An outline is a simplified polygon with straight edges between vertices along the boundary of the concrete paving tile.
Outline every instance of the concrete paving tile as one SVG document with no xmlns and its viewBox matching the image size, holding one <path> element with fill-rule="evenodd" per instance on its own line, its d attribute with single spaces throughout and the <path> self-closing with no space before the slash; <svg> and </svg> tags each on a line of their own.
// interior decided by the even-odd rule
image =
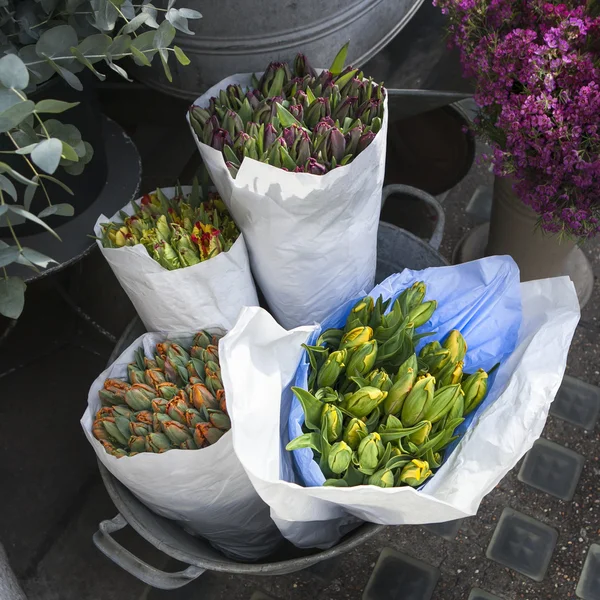
<svg viewBox="0 0 600 600">
<path fill-rule="evenodd" d="M 598 600 L 600 597 L 600 544 L 593 544 L 589 550 L 576 591 L 577 596 L 583 600 Z"/>
<path fill-rule="evenodd" d="M 526 456 L 518 476 L 519 480 L 533 487 L 565 500 L 572 500 L 584 463 L 584 457 L 560 445 L 540 438 Z"/>
<path fill-rule="evenodd" d="M 430 600 L 439 577 L 439 570 L 426 563 L 417 560 L 406 554 L 399 553 L 388 548 L 384 548 L 371 575 L 362 597 L 363 600 Z"/>
<path fill-rule="evenodd" d="M 503 512 L 486 553 L 488 558 L 517 571 L 537 581 L 543 580 L 550 562 L 558 534 L 555 530 L 532 518 L 506 507 Z"/>
<path fill-rule="evenodd" d="M 593 430 L 600 414 L 600 388 L 586 383 L 578 379 L 566 375 L 555 399 L 550 408 L 550 413 L 555 416 L 587 430 Z"/>
</svg>

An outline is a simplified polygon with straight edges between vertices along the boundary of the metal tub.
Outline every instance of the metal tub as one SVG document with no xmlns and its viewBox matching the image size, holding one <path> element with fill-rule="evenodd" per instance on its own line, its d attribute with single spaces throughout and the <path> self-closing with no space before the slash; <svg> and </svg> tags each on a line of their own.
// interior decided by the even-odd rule
<svg viewBox="0 0 600 600">
<path fill-rule="evenodd" d="M 252 575 L 279 575 L 298 571 L 353 549 L 381 530 L 384 526 L 365 523 L 346 535 L 339 544 L 327 550 L 301 550 L 284 541 L 273 555 L 257 563 L 247 563 L 237 562 L 226 557 L 201 538 L 189 534 L 174 522 L 152 512 L 99 463 L 100 472 L 106 488 L 119 513 L 115 518 L 101 522 L 93 538 L 95 545 L 114 562 L 145 583 L 161 589 L 172 589 L 180 587 L 197 578 L 206 570 Z M 378 248 L 379 252 L 376 277 L 377 283 L 405 268 L 418 269 L 448 265 L 447 261 L 427 242 L 389 223 L 381 222 L 378 235 Z M 111 534 L 129 525 L 147 541 L 172 558 L 189 565 L 185 570 L 171 573 L 154 568 L 141 560 L 117 543 Z M 109 361 L 111 362 L 145 330 L 140 320 L 136 318 L 128 327 L 119 341 Z M 443 213 L 433 198 L 427 198 L 418 190 L 402 186 L 404 194 L 412 191 L 431 205 L 436 205 L 441 215 L 433 238 L 434 243 L 439 243 L 443 229 Z M 389 190 L 384 191 L 384 198 L 395 191 L 391 185 Z"/>
</svg>

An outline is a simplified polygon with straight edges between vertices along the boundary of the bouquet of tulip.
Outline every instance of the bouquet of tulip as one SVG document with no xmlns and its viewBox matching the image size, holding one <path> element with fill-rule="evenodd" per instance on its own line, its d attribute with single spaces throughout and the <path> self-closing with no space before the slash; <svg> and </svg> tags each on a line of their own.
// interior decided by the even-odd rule
<svg viewBox="0 0 600 600">
<path fill-rule="evenodd" d="M 190 194 L 184 194 L 181 187 L 177 185 L 175 195 L 170 199 L 159 189 L 152 193 L 143 196 L 139 202 L 132 202 L 133 215 L 120 211 L 120 222 L 101 223 L 102 235 L 101 241 L 105 248 L 118 248 L 143 244 L 150 256 L 166 269 L 171 270 L 195 265 L 231 249 L 240 234 L 218 194 L 212 193 L 203 201 L 199 186 L 196 181 Z"/>
<path fill-rule="evenodd" d="M 387 487 L 406 485 L 419 488 L 443 462 L 445 449 L 456 439 L 455 430 L 486 396 L 488 374 L 481 369 L 471 375 L 462 372 L 468 346 L 458 330 L 451 330 L 443 343 L 435 341 L 425 345 L 417 355 L 414 348 L 417 341 L 430 333 L 413 333 L 432 317 L 437 305 L 435 300 L 423 302 L 427 288 L 421 281 L 402 292 L 386 314 L 391 299 L 365 297 L 352 308 L 343 329 L 328 329 L 319 338 L 315 346 L 305 346 L 310 358 L 308 390 L 298 387 L 291 388 L 304 409 L 306 432 L 291 441 L 285 449 L 312 448 L 326 480 L 325 486 L 349 487 L 366 484 Z"/>
<path fill-rule="evenodd" d="M 255 560 L 270 553 L 281 539 L 270 517 L 268 508 L 256 493 L 233 450 L 232 433 L 222 374 L 224 362 L 219 351 L 226 329 L 222 324 L 205 321 L 200 331 L 193 333 L 146 333 L 137 339 L 93 382 L 88 395 L 88 406 L 81 420 L 84 432 L 100 463 L 150 509 L 164 517 L 178 521 L 188 532 L 201 535 L 222 552 L 238 560 Z"/>
<path fill-rule="evenodd" d="M 322 319 L 337 306 L 373 286 L 375 276 L 377 236 L 385 163 L 387 127 L 387 93 L 382 85 L 377 85 L 358 69 L 344 66 L 348 45 L 337 54 L 329 70 L 313 69 L 304 55 L 298 55 L 292 64 L 272 62 L 263 74 L 234 74 L 210 89 L 194 102 L 187 115 L 190 128 L 211 177 L 248 244 L 254 274 L 272 313 L 287 328 Z"/>
<path fill-rule="evenodd" d="M 199 186 L 196 180 L 192 186 L 159 189 L 130 203 L 109 220 L 102 214 L 96 222 L 95 231 L 98 246 L 134 305 L 148 331 L 186 331 L 198 329 L 203 322 L 219 322 L 231 327 L 242 306 L 259 304 L 250 268 L 245 242 L 219 195 Z"/>
<path fill-rule="evenodd" d="M 542 229 L 549 232 L 560 232 L 575 238 L 585 239 L 598 233 L 600 229 L 600 6 L 597 0 L 527 0 L 437 0 L 437 4 L 448 17 L 452 41 L 460 49 L 465 75 L 473 78 L 476 84 L 475 100 L 481 109 L 474 129 L 493 145 L 493 165 L 497 176 L 511 175 L 515 180 L 515 191 L 523 202 L 537 212 Z"/>
<path fill-rule="evenodd" d="M 97 412 L 92 431 L 108 453 L 116 457 L 133 456 L 141 452 L 161 453 L 174 448 L 195 450 L 217 442 L 230 427 L 230 422 L 227 412 L 225 394 L 221 380 L 218 350 L 218 339 L 222 336 L 201 331 L 194 338 L 191 348 L 185 349 L 179 344 L 167 341 L 157 343 L 155 359 L 146 358 L 142 347 L 135 354 L 135 361 L 127 365 L 128 381 L 108 378 L 98 394 L 103 406 Z"/>
<path fill-rule="evenodd" d="M 358 69 L 344 66 L 348 43 L 338 54 L 329 70 L 317 74 L 304 55 L 298 54 L 291 69 L 287 63 L 271 62 L 260 79 L 253 75 L 251 88 L 244 90 L 240 84 L 231 84 L 210 99 L 209 107 L 191 106 L 189 117 L 192 127 L 202 142 L 222 152 L 232 176 L 236 177 L 242 161 L 247 157 L 290 171 L 322 175 L 335 168 L 349 163 L 372 142 L 382 126 L 384 88 L 375 84 Z"/>
</svg>

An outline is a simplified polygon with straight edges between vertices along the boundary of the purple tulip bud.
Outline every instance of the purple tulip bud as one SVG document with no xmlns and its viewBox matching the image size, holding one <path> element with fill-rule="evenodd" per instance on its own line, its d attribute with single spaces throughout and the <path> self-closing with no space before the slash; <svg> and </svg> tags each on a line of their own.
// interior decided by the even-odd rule
<svg viewBox="0 0 600 600">
<path fill-rule="evenodd" d="M 381 101 L 373 98 L 363 103 L 357 110 L 356 115 L 365 125 L 370 125 L 373 118 L 378 117 L 381 109 Z"/>
<path fill-rule="evenodd" d="M 216 113 L 215 108 L 217 104 L 218 101 L 216 97 L 211 97 L 209 101 L 209 112 L 213 115 Z"/>
<path fill-rule="evenodd" d="M 304 109 L 307 109 L 309 105 L 308 96 L 304 91 L 300 90 L 296 93 L 295 99 L 298 104 L 298 105 L 302 105 Z"/>
<path fill-rule="evenodd" d="M 294 61 L 294 71 L 296 76 L 302 77 L 308 74 L 313 77 L 317 74 L 311 66 L 307 58 L 304 54 L 299 53 L 296 57 Z"/>
<path fill-rule="evenodd" d="M 313 133 L 315 139 L 328 131 L 334 126 L 334 122 L 329 118 L 325 118 L 318 122 L 313 129 Z M 330 124 L 327 119 L 332 122 Z"/>
<path fill-rule="evenodd" d="M 213 132 L 213 136 L 210 145 L 217 150 L 222 151 L 225 145 L 232 145 L 231 137 L 228 131 L 222 128 L 218 128 Z"/>
<path fill-rule="evenodd" d="M 265 150 L 269 149 L 271 145 L 276 141 L 278 135 L 277 131 L 271 123 L 268 123 L 265 127 L 263 149 Z"/>
<path fill-rule="evenodd" d="M 309 107 L 305 114 L 305 122 L 308 127 L 312 128 L 323 118 L 330 115 L 330 107 L 329 98 L 317 97 Z"/>
<path fill-rule="evenodd" d="M 284 74 L 281 87 L 285 86 L 291 78 L 291 74 L 287 63 L 277 62 L 271 62 L 265 71 L 259 82 L 258 88 L 266 98 L 268 96 L 271 86 L 276 77 L 278 72 L 282 70 Z M 280 88 L 274 92 L 278 96 L 281 92 Z"/>
<path fill-rule="evenodd" d="M 360 93 L 365 88 L 363 81 L 355 77 L 347 83 L 341 91 L 342 96 L 346 97 L 347 96 L 355 96 L 359 97 Z"/>
<path fill-rule="evenodd" d="M 353 114 L 358 103 L 358 97 L 354 96 L 347 96 L 341 103 L 337 105 L 336 109 L 332 112 L 332 119 L 338 121 L 342 124 L 345 118 Z"/>
<path fill-rule="evenodd" d="M 297 133 L 299 129 L 295 124 L 291 126 L 283 129 L 282 136 L 288 148 L 292 147 L 296 139 Z"/>
<path fill-rule="evenodd" d="M 296 160 L 297 164 L 303 165 L 310 158 L 311 148 L 310 140 L 306 132 L 302 132 L 306 136 L 299 136 L 296 140 L 294 147 L 292 149 L 292 157 Z"/>
<path fill-rule="evenodd" d="M 333 80 L 333 76 L 331 72 L 327 70 L 323 70 L 316 78 L 316 82 L 317 84 L 321 84 L 323 87 Z"/>
<path fill-rule="evenodd" d="M 257 108 L 260 102 L 260 99 L 259 99 L 257 90 L 250 90 L 245 95 L 249 102 L 253 110 Z"/>
<path fill-rule="evenodd" d="M 245 144 L 251 139 L 250 135 L 244 132 L 239 132 L 237 136 L 236 136 L 234 140 L 233 147 L 237 154 L 239 152 L 241 153 Z"/>
<path fill-rule="evenodd" d="M 323 175 L 327 172 L 327 168 L 323 164 L 319 163 L 315 158 L 309 158 L 305 166 L 305 172 L 310 173 L 316 175 Z"/>
<path fill-rule="evenodd" d="M 346 143 L 346 154 L 350 154 L 354 155 L 356 152 L 359 140 L 364 130 L 364 126 L 358 125 L 353 128 L 347 133 L 345 137 Z"/>
<path fill-rule="evenodd" d="M 237 167 L 231 162 L 228 161 L 225 163 L 233 179 L 234 178 L 235 179 L 237 175 L 238 171 L 238 167 Z"/>
<path fill-rule="evenodd" d="M 216 115 L 212 115 L 207 121 L 204 126 L 203 131 L 203 142 L 206 144 L 211 144 L 212 139 L 214 131 L 220 127 L 219 121 Z"/>
<path fill-rule="evenodd" d="M 298 173 L 304 173 L 305 171 L 304 166 L 297 166 L 294 170 L 293 172 Z"/>
<path fill-rule="evenodd" d="M 241 118 L 235 111 L 231 110 L 227 110 L 225 117 L 223 121 L 223 128 L 227 130 L 232 138 L 237 135 L 237 133 L 244 130 L 244 126 L 243 122 Z"/>
<path fill-rule="evenodd" d="M 281 104 L 284 102 L 284 98 L 281 96 L 276 96 L 274 97 L 268 100 L 268 101 L 271 107 L 271 111 L 270 116 L 271 116 L 271 120 L 278 116 L 277 108 L 277 104 Z"/>
<path fill-rule="evenodd" d="M 329 142 L 330 151 L 330 155 L 335 158 L 336 162 L 339 163 L 345 155 L 346 145 L 344 136 L 340 130 L 336 128 L 332 128 L 330 131 Z"/>
<path fill-rule="evenodd" d="M 303 120 L 304 110 L 302 105 L 300 104 L 296 104 L 294 105 L 290 105 L 288 109 L 291 114 L 299 121 L 301 122 Z"/>
<path fill-rule="evenodd" d="M 357 149 L 357 154 L 361 152 L 367 148 L 371 142 L 375 139 L 376 135 L 372 131 L 368 131 L 361 136 L 358 142 Z"/>
</svg>

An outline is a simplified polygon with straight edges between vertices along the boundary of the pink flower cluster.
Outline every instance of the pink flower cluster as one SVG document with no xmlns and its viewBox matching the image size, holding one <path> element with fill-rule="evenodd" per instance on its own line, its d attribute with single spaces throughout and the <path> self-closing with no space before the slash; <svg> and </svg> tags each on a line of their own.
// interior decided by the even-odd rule
<svg viewBox="0 0 600 600">
<path fill-rule="evenodd" d="M 493 161 L 496 175 L 512 175 L 517 182 L 515 189 L 520 198 L 539 214 L 541 227 L 548 232 L 563 232 L 573 237 L 586 238 L 600 232 L 600 10 L 594 10 L 593 3 L 577 0 L 554 4 L 545 0 L 437 0 L 437 5 L 448 15 L 453 43 L 460 48 L 465 75 L 474 78 L 476 83 L 475 99 L 481 110 L 474 129 L 494 147 Z"/>
</svg>

